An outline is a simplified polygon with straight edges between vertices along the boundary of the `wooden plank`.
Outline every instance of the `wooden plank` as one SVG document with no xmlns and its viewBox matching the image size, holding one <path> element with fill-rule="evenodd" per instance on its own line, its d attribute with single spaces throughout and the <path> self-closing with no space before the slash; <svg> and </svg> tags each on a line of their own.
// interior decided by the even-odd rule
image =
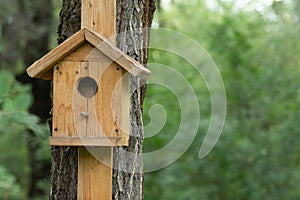
<svg viewBox="0 0 300 200">
<path fill-rule="evenodd" d="M 65 111 L 66 111 L 64 107 L 62 108 L 59 106 L 64 106 L 65 104 L 64 92 L 62 91 L 66 91 L 67 87 L 67 85 L 63 83 L 64 79 L 62 75 L 61 68 L 62 67 L 58 64 L 53 72 L 54 73 L 53 88 L 53 127 L 52 136 L 56 137 L 57 136 L 67 136 L 67 132 L 65 132 L 65 125 L 64 123 L 60 123 L 60 121 L 65 121 Z M 58 84 L 61 84 L 60 87 L 58 87 Z"/>
<path fill-rule="evenodd" d="M 80 146 L 78 153 L 78 200 L 107 200 L 112 199 L 112 172 L 111 168 L 112 164 L 112 147 L 106 147 L 90 149 L 91 152 Z M 94 154 L 97 158 L 93 157 Z"/>
<path fill-rule="evenodd" d="M 106 84 L 108 84 L 110 79 L 111 81 L 111 99 L 109 103 L 111 104 L 111 108 L 110 109 L 113 120 L 112 131 L 112 135 L 110 136 L 115 136 L 129 139 L 129 127 L 130 121 L 129 117 L 130 113 L 129 114 L 130 92 L 129 86 L 130 82 L 130 74 L 124 69 L 115 63 L 110 64 L 110 72 L 114 74 L 114 78 L 110 78 L 106 80 Z M 106 77 L 110 77 L 108 76 L 103 76 Z"/>
<path fill-rule="evenodd" d="M 96 112 L 97 120 L 98 123 L 107 137 L 115 136 L 116 124 L 112 111 L 112 109 L 116 108 L 121 105 L 113 105 L 112 102 L 112 94 L 114 90 L 116 83 L 119 79 L 121 75 L 121 71 L 116 69 L 116 64 L 107 62 L 105 64 L 104 62 L 100 63 L 96 63 L 92 62 L 94 63 L 90 63 L 93 67 L 93 69 L 99 68 L 103 68 L 101 74 L 98 74 L 98 80 L 99 90 L 95 98 L 94 108 Z M 102 102 L 100 103 L 97 102 Z"/>
<path fill-rule="evenodd" d="M 99 147 L 95 149 L 100 153 L 97 154 L 106 160 L 111 163 L 109 167 L 104 165 L 96 159 L 88 152 L 82 148 L 79 148 L 78 152 L 79 156 L 78 163 L 78 199 L 83 200 L 107 200 L 112 199 L 112 171 L 113 149 L 112 147 Z M 116 11 L 116 1 L 108 0 L 82 0 L 82 5 L 81 28 L 82 28 L 88 28 L 102 34 L 106 37 L 114 37 L 115 33 L 116 19 L 115 21 Z M 90 75 L 95 71 L 97 77 L 92 77 L 99 79 L 98 74 L 102 73 L 101 69 L 92 69 L 92 73 Z M 98 105 L 100 102 L 92 100 L 92 104 Z M 97 109 L 95 105 L 93 109 Z M 115 42 L 113 38 L 112 41 Z M 94 99 L 98 100 L 96 97 Z M 85 33 L 87 30 L 85 29 Z"/>
<path fill-rule="evenodd" d="M 82 133 L 86 134 L 86 119 L 79 114 L 82 112 L 86 112 L 87 108 L 87 102 L 86 98 L 82 97 L 77 90 L 76 85 L 77 82 L 81 76 L 86 76 L 87 72 L 84 71 L 84 67 L 88 64 L 83 62 L 60 62 L 54 70 L 53 89 L 53 133 L 52 133 L 54 137 L 67 136 L 73 137 L 78 135 L 78 133 Z"/>
<path fill-rule="evenodd" d="M 114 137 L 70 137 L 64 136 L 66 137 L 50 137 L 49 140 L 49 144 L 52 146 L 88 146 L 99 147 L 120 146 L 127 146 L 128 144 L 128 138 Z"/>
<path fill-rule="evenodd" d="M 121 95 L 120 101 L 121 105 L 121 111 L 120 122 L 119 122 L 121 126 L 120 128 L 121 130 L 121 135 L 127 143 L 128 146 L 129 144 L 129 135 L 130 127 L 129 129 L 130 123 L 130 80 L 130 74 L 123 70 L 122 73 L 122 78 L 120 83 L 122 83 L 121 88 L 122 88 L 120 93 L 118 94 Z"/>
<path fill-rule="evenodd" d="M 68 136 L 69 132 L 69 131 L 68 127 L 72 128 L 74 124 L 73 121 L 68 120 L 69 116 L 73 114 L 71 109 L 72 107 L 72 102 L 67 99 L 68 96 L 71 95 L 73 88 L 73 83 L 71 79 L 71 84 L 66 78 L 66 76 L 68 76 L 66 69 L 64 69 L 64 65 L 60 62 L 56 67 L 54 71 L 53 90 L 53 130 L 52 134 L 54 137 L 59 136 Z M 66 73 L 62 73 L 65 72 L 66 71 Z"/>
<path fill-rule="evenodd" d="M 85 36 L 86 40 L 96 47 L 98 49 L 103 53 L 125 69 L 130 73 L 133 75 L 138 77 L 142 79 L 147 79 L 149 78 L 151 73 L 148 69 L 144 67 L 139 63 L 116 47 L 107 39 L 99 34 L 95 32 L 87 30 L 85 30 Z"/>
<path fill-rule="evenodd" d="M 92 61 L 96 62 L 97 61 L 101 62 L 105 61 L 109 61 L 110 59 L 102 53 L 96 48 L 87 42 L 82 45 L 70 54 L 65 58 L 64 57 L 64 61 L 71 61 L 75 62 L 86 61 Z"/>
<path fill-rule="evenodd" d="M 77 70 L 71 74 L 75 77 L 75 81 L 74 81 L 72 90 L 73 94 L 72 99 L 72 108 L 74 115 L 73 117 L 74 119 L 75 130 L 73 136 L 77 136 L 79 137 L 83 136 L 87 136 L 87 124 L 88 118 L 83 116 L 83 113 L 88 113 L 88 99 L 80 94 L 79 90 L 78 89 L 78 84 L 81 78 L 88 76 L 88 62 L 63 62 L 68 64 L 66 65 L 70 68 L 74 67 Z"/>
<path fill-rule="evenodd" d="M 115 33 L 116 19 L 115 21 L 116 13 L 116 1 L 114 0 L 83 0 L 82 3 L 82 7 L 81 14 L 82 18 L 81 23 L 81 28 L 86 28 L 94 31 L 101 34 L 102 35 L 106 38 L 110 38 L 110 41 L 114 42 L 115 40 Z"/>
<path fill-rule="evenodd" d="M 39 78 L 49 80 L 52 78 L 50 73 L 54 65 L 63 59 L 68 55 L 75 50 L 85 42 L 85 39 L 93 45 L 107 56 L 120 65 L 130 73 L 142 79 L 148 79 L 151 73 L 149 70 L 117 48 L 113 43 L 101 35 L 95 32 L 86 29 L 82 29 L 67 40 L 30 66 L 27 70 L 28 75 L 35 78 Z M 74 59 L 74 56 L 70 57 Z"/>
<path fill-rule="evenodd" d="M 52 70 L 53 66 L 56 64 L 74 50 L 84 43 L 85 39 L 84 34 L 85 30 L 80 30 L 80 31 L 76 33 L 71 37 L 57 47 L 31 65 L 27 70 L 28 75 L 31 77 L 45 79 L 50 79 L 49 74 L 49 70 Z"/>
<path fill-rule="evenodd" d="M 87 128 L 87 135 L 92 137 L 97 136 L 102 137 L 105 135 L 100 123 L 99 122 L 97 116 L 97 112 L 104 112 L 103 110 L 99 110 L 97 105 L 102 105 L 105 103 L 101 100 L 103 99 L 98 97 L 103 95 L 101 90 L 100 88 L 102 87 L 101 82 L 101 73 L 102 75 L 104 69 L 101 65 L 101 63 L 108 63 L 107 61 L 105 62 L 89 62 L 89 77 L 93 78 L 97 83 L 98 87 L 98 91 L 94 97 L 88 99 L 88 109 L 90 114 L 89 116 Z"/>
<path fill-rule="evenodd" d="M 41 79 L 45 80 L 49 80 L 47 81 L 52 80 L 53 76 L 53 68 L 52 68 L 46 72 L 42 75 Z"/>
</svg>

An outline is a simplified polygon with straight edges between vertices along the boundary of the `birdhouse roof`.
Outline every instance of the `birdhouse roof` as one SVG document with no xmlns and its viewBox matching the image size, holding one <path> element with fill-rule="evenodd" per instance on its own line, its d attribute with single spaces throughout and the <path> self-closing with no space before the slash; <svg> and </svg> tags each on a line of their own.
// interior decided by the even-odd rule
<svg viewBox="0 0 300 200">
<path fill-rule="evenodd" d="M 86 29 L 82 29 L 73 35 L 68 39 L 41 58 L 31 65 L 27 70 L 27 72 L 30 77 L 43 79 L 48 80 L 52 79 L 53 75 L 52 74 L 53 68 L 56 64 L 62 60 L 79 47 L 86 42 L 88 42 L 92 45 L 126 70 L 133 75 L 138 77 L 142 79 L 148 79 L 151 72 L 141 64 L 129 56 L 119 49 L 106 38 L 100 34 L 96 32 Z"/>
</svg>

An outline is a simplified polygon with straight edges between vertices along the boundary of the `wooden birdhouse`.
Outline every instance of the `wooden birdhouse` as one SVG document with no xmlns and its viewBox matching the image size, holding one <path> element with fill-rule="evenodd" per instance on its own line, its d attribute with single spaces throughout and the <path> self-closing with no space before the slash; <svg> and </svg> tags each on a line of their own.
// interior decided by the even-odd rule
<svg viewBox="0 0 300 200">
<path fill-rule="evenodd" d="M 128 145 L 129 131 L 129 111 L 130 105 L 129 75 L 131 74 L 142 79 L 147 79 L 150 74 L 149 70 L 114 46 L 111 42 L 99 33 L 84 28 L 51 51 L 28 68 L 27 72 L 31 77 L 49 80 L 53 79 L 53 125 L 52 136 L 49 140 L 50 145 L 57 146 L 121 146 Z"/>
</svg>

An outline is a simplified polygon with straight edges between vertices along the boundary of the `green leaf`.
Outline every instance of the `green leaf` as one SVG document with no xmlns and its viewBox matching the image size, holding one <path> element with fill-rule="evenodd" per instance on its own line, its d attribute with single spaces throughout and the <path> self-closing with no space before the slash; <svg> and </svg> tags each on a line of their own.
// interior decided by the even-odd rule
<svg viewBox="0 0 300 200">
<path fill-rule="evenodd" d="M 12 99 L 8 98 L 4 98 L 4 101 L 2 106 L 2 110 L 7 111 L 11 111 L 11 112 L 16 110 L 14 109 L 16 108 L 14 108 Z"/>
<path fill-rule="evenodd" d="M 13 100 L 13 105 L 15 110 L 25 111 L 28 110 L 31 105 L 32 101 L 32 96 L 28 93 L 21 93 L 16 96 L 15 97 Z"/>
<path fill-rule="evenodd" d="M 25 194 L 22 194 L 20 186 L 17 184 L 16 177 L 8 172 L 8 170 L 1 166 L 0 167 L 0 199 L 20 199 Z"/>
<path fill-rule="evenodd" d="M 16 112 L 13 114 L 13 118 L 14 122 L 27 125 L 30 124 L 34 124 L 39 122 L 39 118 L 37 116 L 29 114 L 25 112 Z"/>
<path fill-rule="evenodd" d="M 48 129 L 46 129 L 46 127 L 40 124 L 36 124 L 30 123 L 31 124 L 27 124 L 28 128 L 33 131 L 36 135 L 40 137 L 45 138 L 45 136 L 47 136 Z"/>
<path fill-rule="evenodd" d="M 10 72 L 6 71 L 0 71 L 0 101 L 2 101 L 3 97 L 5 97 L 9 92 L 13 83 L 14 83 L 14 77 Z"/>
<path fill-rule="evenodd" d="M 5 130 L 9 121 L 11 117 L 12 116 L 8 113 L 6 113 L 0 112 L 0 131 L 1 131 Z"/>
<path fill-rule="evenodd" d="M 47 130 L 47 125 L 43 124 L 39 124 L 39 120 L 40 121 L 38 116 L 34 115 L 24 112 L 15 112 L 12 119 L 15 123 L 22 124 L 34 132 L 37 136 L 42 137 L 43 137 L 47 136 L 48 128 Z"/>
</svg>

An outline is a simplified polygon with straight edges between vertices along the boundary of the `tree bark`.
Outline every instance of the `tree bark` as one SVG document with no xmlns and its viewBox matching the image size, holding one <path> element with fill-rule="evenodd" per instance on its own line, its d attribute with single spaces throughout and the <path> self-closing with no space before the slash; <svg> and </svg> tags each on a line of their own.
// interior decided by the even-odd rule
<svg viewBox="0 0 300 200">
<path fill-rule="evenodd" d="M 146 87 L 143 82 L 131 76 L 131 88 L 132 92 L 131 101 L 131 132 L 130 143 L 128 147 L 118 147 L 114 148 L 113 194 L 113 199 L 143 199 L 143 172 L 142 157 L 138 153 L 142 152 L 143 133 L 142 118 L 142 103 L 145 95 Z M 149 37 L 149 30 L 143 30 L 144 27 L 150 27 L 153 17 L 155 9 L 155 0 L 117 0 L 117 33 L 123 33 L 117 36 L 117 43 L 118 47 L 140 62 L 146 65 L 148 58 L 148 50 L 144 47 L 148 45 Z M 51 151 L 52 155 L 51 186 L 50 199 L 77 199 L 77 168 L 78 156 L 76 147 L 53 147 Z M 58 29 L 58 43 L 62 42 L 80 29 L 80 18 L 81 0 L 63 0 L 62 9 L 60 15 L 61 20 Z M 128 30 L 134 30 L 132 33 Z M 125 153 L 129 152 L 133 154 Z"/>
<path fill-rule="evenodd" d="M 146 90 L 145 83 L 136 78 L 131 77 L 131 83 L 130 87 L 131 91 L 131 98 L 130 119 L 131 123 L 130 132 L 130 139 L 128 147 L 118 147 L 114 148 L 114 160 L 113 183 L 113 199 L 123 200 L 132 199 L 136 200 L 143 199 L 143 166 L 141 153 L 142 151 L 142 145 L 144 136 L 142 118 L 142 103 L 144 99 Z M 129 55 L 145 65 L 148 60 L 148 49 L 143 47 L 147 47 L 149 42 L 149 31 L 147 28 L 151 26 L 152 21 L 155 9 L 155 0 L 117 0 L 117 43 L 118 47 Z"/>
</svg>

